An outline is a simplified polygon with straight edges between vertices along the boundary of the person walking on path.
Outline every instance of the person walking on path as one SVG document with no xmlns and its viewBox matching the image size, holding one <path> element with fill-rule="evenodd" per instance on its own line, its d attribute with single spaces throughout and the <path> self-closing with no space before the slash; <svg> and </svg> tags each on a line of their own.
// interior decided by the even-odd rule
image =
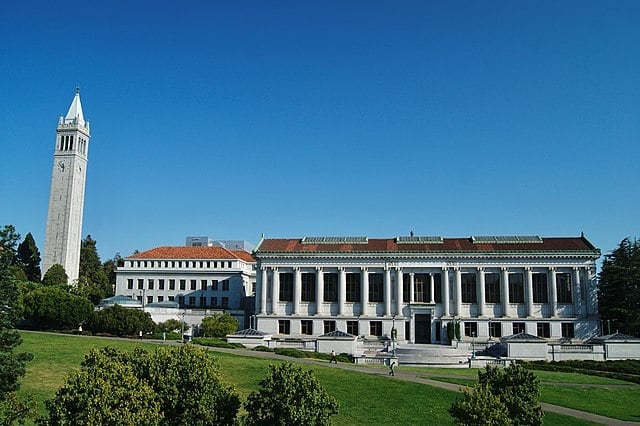
<svg viewBox="0 0 640 426">
<path fill-rule="evenodd" d="M 335 362 L 333 363 L 337 364 L 337 359 L 336 355 L 335 350 L 332 350 L 331 353 L 330 363 Z"/>
<path fill-rule="evenodd" d="M 391 376 L 395 376 L 395 370 L 394 372 L 395 366 L 395 362 L 392 362 L 389 367 L 389 373 L 387 373 Z"/>
</svg>

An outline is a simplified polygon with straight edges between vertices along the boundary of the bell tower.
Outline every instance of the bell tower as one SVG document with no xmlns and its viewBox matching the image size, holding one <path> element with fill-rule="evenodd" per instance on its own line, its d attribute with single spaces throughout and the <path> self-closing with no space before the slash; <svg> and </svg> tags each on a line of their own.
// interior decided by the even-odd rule
<svg viewBox="0 0 640 426">
<path fill-rule="evenodd" d="M 57 125 L 47 222 L 42 273 L 44 274 L 53 264 L 59 264 L 63 266 L 69 278 L 69 283 L 74 285 L 78 277 L 81 240 L 86 173 L 90 135 L 90 123 L 84 119 L 79 88 L 76 88 L 76 92 L 66 116 L 60 117 Z"/>
</svg>

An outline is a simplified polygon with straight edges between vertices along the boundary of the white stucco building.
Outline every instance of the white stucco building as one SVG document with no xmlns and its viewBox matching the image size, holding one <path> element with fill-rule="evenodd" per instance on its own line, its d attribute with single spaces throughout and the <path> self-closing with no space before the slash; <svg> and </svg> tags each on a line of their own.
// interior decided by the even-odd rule
<svg viewBox="0 0 640 426">
<path fill-rule="evenodd" d="M 156 305 L 165 302 L 176 302 L 181 309 L 223 310 L 237 317 L 240 321 L 240 329 L 245 326 L 246 314 L 250 315 L 253 311 L 255 286 L 255 261 L 250 253 L 243 250 L 234 250 L 219 246 L 185 246 L 159 247 L 124 258 L 124 265 L 119 267 L 116 272 L 116 294 L 128 296 L 142 302 L 142 307 Z"/>
<path fill-rule="evenodd" d="M 57 125 L 47 222 L 42 270 L 43 276 L 53 264 L 59 264 L 63 266 L 69 278 L 69 283 L 73 283 L 78 279 L 85 188 L 86 172 L 90 134 L 90 123 L 85 120 L 80 99 L 79 89 L 76 89 L 76 94 L 65 117 L 60 117 Z"/>
<path fill-rule="evenodd" d="M 563 238 L 519 237 L 479 237 L 457 238 L 411 236 L 375 240 L 365 237 L 309 237 L 293 239 L 262 239 L 254 252 L 258 264 L 256 301 L 257 329 L 278 338 L 312 338 L 337 330 L 357 336 L 390 336 L 395 327 L 398 343 L 448 343 L 445 324 L 459 322 L 463 341 L 484 341 L 524 332 L 547 339 L 587 339 L 598 334 L 596 262 L 601 253 L 584 236 Z"/>
</svg>

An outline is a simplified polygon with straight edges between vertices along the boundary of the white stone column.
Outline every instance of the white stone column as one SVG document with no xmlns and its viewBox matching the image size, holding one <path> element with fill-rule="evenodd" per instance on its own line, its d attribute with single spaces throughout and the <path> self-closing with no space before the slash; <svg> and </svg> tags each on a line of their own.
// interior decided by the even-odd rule
<svg viewBox="0 0 640 426">
<path fill-rule="evenodd" d="M 396 315 L 402 317 L 403 315 L 404 298 L 403 291 L 404 291 L 402 270 L 399 266 L 396 270 L 397 299 L 396 302 Z"/>
<path fill-rule="evenodd" d="M 455 287 L 454 291 L 455 311 L 454 315 L 461 316 L 462 310 L 462 300 L 461 277 L 461 271 L 460 267 L 455 267 Z"/>
<path fill-rule="evenodd" d="M 300 306 L 301 298 L 301 286 L 302 288 L 301 279 L 301 271 L 299 267 L 294 267 L 293 297 L 293 315 L 298 315 Z"/>
<path fill-rule="evenodd" d="M 485 294 L 485 272 L 484 267 L 478 267 L 478 273 L 477 271 L 478 279 L 478 317 L 484 317 L 485 313 L 485 303 L 486 299 Z"/>
<path fill-rule="evenodd" d="M 338 315 L 343 317 L 345 308 L 346 300 L 346 271 L 344 267 L 338 268 L 339 272 L 338 293 Z"/>
<path fill-rule="evenodd" d="M 316 315 L 323 315 L 323 308 L 324 286 L 324 273 L 322 267 L 316 267 Z"/>
<path fill-rule="evenodd" d="M 551 309 L 551 317 L 557 317 L 557 292 L 555 267 L 549 267 L 549 272 L 550 278 L 549 282 L 550 284 L 549 301 Z"/>
<path fill-rule="evenodd" d="M 268 286 L 267 267 L 261 267 L 261 275 L 260 284 L 258 287 L 260 294 L 260 301 L 259 314 L 264 315 L 266 312 L 266 308 L 267 294 Z"/>
<path fill-rule="evenodd" d="M 435 291 L 435 282 L 434 275 L 433 273 L 429 273 L 430 279 L 430 303 L 433 304 L 435 303 L 434 295 Z"/>
<path fill-rule="evenodd" d="M 527 317 L 533 317 L 534 315 L 533 290 L 532 267 L 525 267 L 525 300 L 527 308 Z"/>
<path fill-rule="evenodd" d="M 412 272 L 409 274 L 410 282 L 410 302 L 413 303 L 415 302 L 415 274 L 416 273 Z"/>
<path fill-rule="evenodd" d="M 361 316 L 368 316 L 369 291 L 369 286 L 368 267 L 361 267 L 361 309 Z"/>
<path fill-rule="evenodd" d="M 580 270 L 577 266 L 573 268 L 572 287 L 572 294 L 574 305 L 574 315 L 576 318 L 580 318 L 582 313 L 581 310 L 581 301 L 580 274 Z"/>
<path fill-rule="evenodd" d="M 509 271 L 508 267 L 501 267 L 501 276 L 500 280 L 502 288 L 501 295 L 502 307 L 503 313 L 503 317 L 510 317 L 509 308 L 509 290 L 508 279 Z"/>
<path fill-rule="evenodd" d="M 279 298 L 279 277 L 278 268 L 274 267 L 272 270 L 272 305 L 271 314 L 278 314 L 278 308 L 277 310 Z"/>
<path fill-rule="evenodd" d="M 447 267 L 443 267 L 442 270 L 442 281 L 441 279 L 442 293 L 443 316 L 447 317 L 450 316 L 450 311 L 449 307 L 450 305 L 449 301 L 450 297 L 449 292 L 449 275 Z"/>
<path fill-rule="evenodd" d="M 384 316 L 391 316 L 391 285 L 390 270 L 385 264 L 384 273 Z"/>
</svg>

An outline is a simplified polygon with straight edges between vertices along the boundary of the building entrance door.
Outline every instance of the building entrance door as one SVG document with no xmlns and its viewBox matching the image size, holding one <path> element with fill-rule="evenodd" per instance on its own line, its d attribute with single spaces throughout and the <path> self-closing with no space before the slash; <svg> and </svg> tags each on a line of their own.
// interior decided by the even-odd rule
<svg viewBox="0 0 640 426">
<path fill-rule="evenodd" d="M 416 314 L 414 323 L 415 333 L 415 343 L 420 344 L 426 344 L 431 343 L 431 315 L 427 314 Z"/>
</svg>

